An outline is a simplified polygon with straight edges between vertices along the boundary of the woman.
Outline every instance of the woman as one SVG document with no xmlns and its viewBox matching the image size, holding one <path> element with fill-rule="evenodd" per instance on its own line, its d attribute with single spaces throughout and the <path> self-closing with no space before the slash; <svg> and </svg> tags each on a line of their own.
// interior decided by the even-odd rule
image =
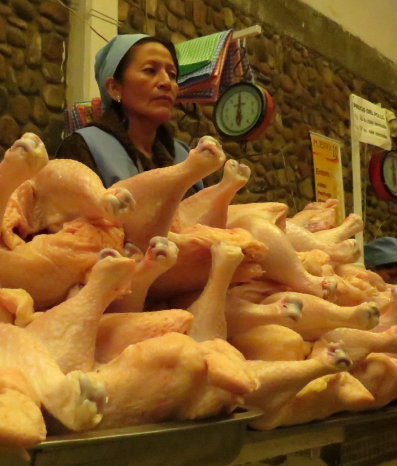
<svg viewBox="0 0 397 466">
<path fill-rule="evenodd" d="M 172 109 L 178 93 L 178 62 L 174 45 L 143 34 L 126 34 L 117 36 L 97 53 L 95 65 L 95 76 L 100 92 L 103 112 L 102 117 L 86 127 L 77 131 L 63 141 L 57 151 L 56 158 L 70 158 L 82 162 L 99 174 L 106 188 L 118 181 L 135 175 L 149 169 L 172 165 L 185 159 L 190 148 L 180 141 L 174 140 L 165 126 L 172 116 Z M 202 184 L 198 183 L 194 189 L 202 189 Z"/>
</svg>

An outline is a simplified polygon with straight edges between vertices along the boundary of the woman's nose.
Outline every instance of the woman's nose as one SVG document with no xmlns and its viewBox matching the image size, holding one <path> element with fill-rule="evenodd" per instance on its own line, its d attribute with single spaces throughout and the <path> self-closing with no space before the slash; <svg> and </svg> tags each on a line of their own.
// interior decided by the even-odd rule
<svg viewBox="0 0 397 466">
<path fill-rule="evenodd" d="M 168 73 L 164 70 L 165 71 L 161 71 L 159 75 L 159 80 L 158 84 L 160 88 L 170 88 L 171 86 L 171 79 Z"/>
</svg>

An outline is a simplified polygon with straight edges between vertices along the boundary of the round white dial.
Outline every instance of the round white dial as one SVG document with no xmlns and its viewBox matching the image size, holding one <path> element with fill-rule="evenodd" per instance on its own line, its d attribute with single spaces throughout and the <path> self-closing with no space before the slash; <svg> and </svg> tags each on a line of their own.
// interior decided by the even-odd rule
<svg viewBox="0 0 397 466">
<path fill-rule="evenodd" d="M 239 83 L 229 88 L 222 96 L 217 103 L 215 110 L 215 123 L 219 132 L 223 135 L 234 137 L 244 136 L 258 124 L 262 121 L 266 110 L 266 106 L 261 91 L 254 85 L 247 83 Z"/>
</svg>

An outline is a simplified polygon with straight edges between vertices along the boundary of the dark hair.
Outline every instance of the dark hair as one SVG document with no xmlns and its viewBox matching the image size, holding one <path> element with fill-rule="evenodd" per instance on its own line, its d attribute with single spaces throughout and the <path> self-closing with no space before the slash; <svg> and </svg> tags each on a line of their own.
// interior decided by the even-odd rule
<svg viewBox="0 0 397 466">
<path fill-rule="evenodd" d="M 122 81 L 123 75 L 125 71 L 134 58 L 136 47 L 145 43 L 149 43 L 153 42 L 158 43 L 164 46 L 169 51 L 174 62 L 176 68 L 177 76 L 178 78 L 178 59 L 175 47 L 173 43 L 169 41 L 164 41 L 154 37 L 145 37 L 133 45 L 127 52 L 123 57 L 119 63 L 114 73 L 113 77 L 118 81 Z"/>
</svg>

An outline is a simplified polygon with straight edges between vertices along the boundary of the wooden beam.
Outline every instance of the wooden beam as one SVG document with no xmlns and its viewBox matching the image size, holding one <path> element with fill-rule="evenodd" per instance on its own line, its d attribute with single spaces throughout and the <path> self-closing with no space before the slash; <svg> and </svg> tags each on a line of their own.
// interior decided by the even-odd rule
<svg viewBox="0 0 397 466">
<path fill-rule="evenodd" d="M 238 31 L 234 31 L 232 34 L 232 39 L 234 40 L 241 39 L 261 34 L 262 30 L 260 25 L 255 25 Z"/>
</svg>

